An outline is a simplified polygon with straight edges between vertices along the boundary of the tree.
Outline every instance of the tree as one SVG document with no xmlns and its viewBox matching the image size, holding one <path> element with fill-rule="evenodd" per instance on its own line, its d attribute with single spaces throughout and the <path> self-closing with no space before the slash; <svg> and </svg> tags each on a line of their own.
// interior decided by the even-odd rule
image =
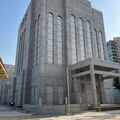
<svg viewBox="0 0 120 120">
<path fill-rule="evenodd" d="M 119 90 L 120 90 L 120 83 L 119 78 L 115 78 L 113 83 L 113 87 L 114 87 Z"/>
</svg>

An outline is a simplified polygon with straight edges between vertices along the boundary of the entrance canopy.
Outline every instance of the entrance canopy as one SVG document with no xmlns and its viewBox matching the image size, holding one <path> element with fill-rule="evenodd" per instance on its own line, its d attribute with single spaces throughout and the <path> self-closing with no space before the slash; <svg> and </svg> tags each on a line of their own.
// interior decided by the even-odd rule
<svg viewBox="0 0 120 120">
<path fill-rule="evenodd" d="M 0 79 L 4 80 L 8 79 L 8 75 L 3 63 L 1 57 L 0 60 Z"/>
<path fill-rule="evenodd" d="M 90 76 L 89 79 L 91 82 L 91 83 L 92 92 L 91 97 L 93 93 L 93 103 L 94 107 L 99 106 L 99 104 L 104 103 L 105 101 L 104 99 L 103 80 L 110 79 L 108 80 L 112 80 L 112 78 L 120 78 L 120 64 L 116 63 L 112 63 L 107 61 L 98 60 L 90 58 L 91 59 L 87 59 L 71 66 L 70 66 L 69 70 L 70 69 L 72 79 L 75 80 L 74 78 L 78 78 L 77 79 L 83 76 L 85 76 L 85 77 L 89 75 Z M 88 99 L 90 95 L 89 93 L 88 97 Z"/>
<path fill-rule="evenodd" d="M 71 66 L 71 71 L 73 79 L 75 77 L 79 77 L 93 73 L 96 75 L 103 75 L 103 79 L 105 79 L 103 80 L 113 78 L 120 77 L 120 64 L 116 63 L 113 63 L 106 61 L 99 60 L 93 59 L 90 58 L 90 59 L 85 60 Z"/>
</svg>

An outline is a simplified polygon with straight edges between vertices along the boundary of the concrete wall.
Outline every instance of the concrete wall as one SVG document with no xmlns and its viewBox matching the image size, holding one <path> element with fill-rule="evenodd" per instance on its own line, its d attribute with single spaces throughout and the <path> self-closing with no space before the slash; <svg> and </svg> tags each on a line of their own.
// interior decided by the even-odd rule
<svg viewBox="0 0 120 120">
<path fill-rule="evenodd" d="M 11 102 L 12 100 L 13 88 L 13 84 L 14 70 L 14 66 L 12 65 L 5 64 L 5 67 L 9 76 L 9 79 L 7 80 L 0 80 L 0 104 L 7 104 Z"/>
<path fill-rule="evenodd" d="M 23 109 L 28 112 L 36 114 L 45 115 L 57 115 L 57 114 L 61 115 L 59 114 L 63 115 L 68 113 L 69 112 L 68 107 L 69 106 L 63 105 L 53 105 L 55 106 L 47 105 L 48 106 L 45 105 L 40 107 L 37 105 L 29 105 L 25 104 L 24 106 L 23 104 Z M 72 104 L 70 106 L 70 112 L 73 113 L 80 113 L 80 112 L 88 109 L 88 107 L 86 105 Z"/>
</svg>

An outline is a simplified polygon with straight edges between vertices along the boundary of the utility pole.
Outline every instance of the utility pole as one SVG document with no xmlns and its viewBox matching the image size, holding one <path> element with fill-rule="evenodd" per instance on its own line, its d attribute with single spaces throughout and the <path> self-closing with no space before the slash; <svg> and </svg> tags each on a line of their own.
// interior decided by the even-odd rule
<svg viewBox="0 0 120 120">
<path fill-rule="evenodd" d="M 69 73 L 69 68 L 67 66 L 67 86 L 68 98 L 68 113 L 69 115 L 71 110 L 70 109 L 70 80 L 69 82 L 70 78 Z"/>
</svg>

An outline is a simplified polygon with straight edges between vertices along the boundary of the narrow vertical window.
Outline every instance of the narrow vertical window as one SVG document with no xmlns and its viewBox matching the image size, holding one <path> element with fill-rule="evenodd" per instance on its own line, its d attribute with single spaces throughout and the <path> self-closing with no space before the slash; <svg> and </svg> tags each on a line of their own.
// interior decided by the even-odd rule
<svg viewBox="0 0 120 120">
<path fill-rule="evenodd" d="M 34 106 L 35 102 L 35 87 L 32 87 L 31 94 L 31 102 Z"/>
<path fill-rule="evenodd" d="M 63 104 L 64 98 L 64 90 L 62 86 L 58 86 L 58 104 L 61 105 Z"/>
<path fill-rule="evenodd" d="M 18 48 L 18 61 L 17 65 L 18 63 L 17 70 L 17 76 L 19 74 L 20 70 L 20 61 L 21 49 L 21 42 L 22 36 L 20 36 Z"/>
<path fill-rule="evenodd" d="M 21 62 L 22 50 L 22 45 L 23 33 L 22 33 L 20 41 L 20 53 L 19 57 L 20 55 L 19 62 L 19 75 L 21 71 Z"/>
<path fill-rule="evenodd" d="M 23 66 L 24 54 L 24 50 L 25 40 L 26 32 L 26 28 L 20 37 L 19 46 L 18 55 L 19 53 L 18 60 L 18 65 L 17 70 L 17 74 L 21 74 L 19 73 L 23 70 Z"/>
<path fill-rule="evenodd" d="M 63 38 L 62 25 L 62 18 L 61 17 L 57 17 L 57 40 L 58 54 L 58 64 L 62 64 L 62 46 Z"/>
<path fill-rule="evenodd" d="M 98 45 L 97 36 L 97 32 L 95 28 L 94 30 L 94 37 L 95 49 L 95 58 L 99 59 L 98 58 Z"/>
<path fill-rule="evenodd" d="M 23 35 L 25 33 L 22 33 L 20 44 L 20 58 L 19 69 L 19 73 L 21 72 L 21 68 L 22 66 L 21 67 L 22 59 L 22 53 L 23 55 L 22 51 L 22 47 Z"/>
<path fill-rule="evenodd" d="M 76 47 L 76 38 L 75 31 L 76 33 L 75 28 L 75 18 L 72 14 L 70 17 L 70 23 L 71 37 L 71 45 L 72 59 L 72 64 L 75 64 L 77 62 L 77 58 Z"/>
<path fill-rule="evenodd" d="M 80 17 L 79 20 L 79 34 L 80 48 L 80 61 L 84 60 L 85 58 L 85 49 L 84 38 L 83 25 L 83 21 Z"/>
<path fill-rule="evenodd" d="M 104 53 L 103 40 L 102 32 L 99 32 L 99 39 L 100 45 L 99 43 L 99 48 L 100 52 L 99 50 L 100 54 L 101 55 L 99 55 L 102 60 L 104 60 Z"/>
<path fill-rule="evenodd" d="M 49 63 L 53 63 L 53 47 L 54 33 L 54 17 L 52 13 L 49 13 L 48 16 L 48 32 L 47 45 L 47 62 Z"/>
<path fill-rule="evenodd" d="M 38 61 L 39 53 L 38 55 L 39 49 L 39 45 L 40 31 L 40 16 L 38 16 L 38 20 L 35 21 L 35 35 L 34 48 L 34 65 L 35 67 L 38 63 Z"/>
<path fill-rule="evenodd" d="M 22 56 L 21 60 L 22 58 L 21 65 L 21 71 L 23 69 L 23 65 L 24 55 L 24 48 L 25 44 L 26 32 L 26 28 L 23 33 L 22 46 Z"/>
<path fill-rule="evenodd" d="M 38 65 L 38 60 L 39 62 L 38 58 L 39 60 L 39 43 L 41 35 L 40 37 L 41 30 L 40 32 L 41 26 L 40 14 L 38 17 L 38 22 L 37 31 L 37 35 L 36 48 L 36 65 Z"/>
<path fill-rule="evenodd" d="M 34 48 L 34 67 L 36 64 L 36 45 L 37 37 L 38 35 L 36 34 L 38 34 L 37 29 L 37 20 L 35 20 L 35 35 Z"/>
<path fill-rule="evenodd" d="M 91 27 L 89 21 L 87 21 L 87 26 L 86 24 L 87 28 L 87 39 L 88 49 L 87 53 L 88 52 L 87 58 L 91 58 L 93 56 L 92 51 L 92 47 L 91 34 Z"/>
</svg>

